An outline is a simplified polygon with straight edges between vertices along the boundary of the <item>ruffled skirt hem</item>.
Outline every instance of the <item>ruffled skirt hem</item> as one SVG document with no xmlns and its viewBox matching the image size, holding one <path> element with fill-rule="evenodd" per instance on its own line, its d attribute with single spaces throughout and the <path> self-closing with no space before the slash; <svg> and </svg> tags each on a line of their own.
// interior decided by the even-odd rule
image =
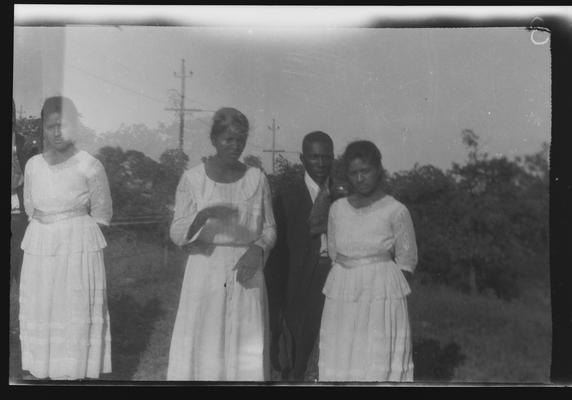
<svg viewBox="0 0 572 400">
<path fill-rule="evenodd" d="M 39 255 L 25 253 L 20 282 L 20 334 L 22 353 L 22 368 L 38 378 L 67 379 L 98 378 L 100 373 L 111 372 L 111 347 L 110 322 L 107 303 L 105 270 L 103 260 L 103 251 L 79 252 L 69 254 Z"/>
</svg>

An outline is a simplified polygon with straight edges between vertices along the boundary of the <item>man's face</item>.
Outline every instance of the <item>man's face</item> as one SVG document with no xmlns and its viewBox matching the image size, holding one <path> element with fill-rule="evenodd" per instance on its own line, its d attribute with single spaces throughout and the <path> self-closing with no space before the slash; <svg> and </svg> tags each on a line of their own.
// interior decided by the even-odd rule
<svg viewBox="0 0 572 400">
<path fill-rule="evenodd" d="M 303 149 L 303 152 L 300 157 L 302 163 L 305 169 L 313 180 L 320 185 L 322 185 L 330 174 L 334 158 L 332 145 L 317 141 L 308 143 Z"/>
</svg>

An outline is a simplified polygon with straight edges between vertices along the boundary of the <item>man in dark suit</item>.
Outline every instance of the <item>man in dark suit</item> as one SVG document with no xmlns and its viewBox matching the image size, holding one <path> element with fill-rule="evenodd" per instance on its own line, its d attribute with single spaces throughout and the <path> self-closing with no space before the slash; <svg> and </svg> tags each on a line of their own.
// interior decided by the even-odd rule
<svg viewBox="0 0 572 400">
<path fill-rule="evenodd" d="M 277 226 L 277 242 L 270 256 L 265 272 L 269 298 L 270 324 L 272 336 L 270 353 L 274 368 L 280 370 L 284 379 L 299 381 L 312 379 L 311 374 L 317 372 L 317 349 L 322 310 L 325 300 L 322 290 L 331 266 L 331 261 L 327 254 L 326 230 L 329 207 L 332 201 L 330 176 L 334 159 L 332 139 L 325 132 L 315 131 L 304 136 L 300 158 L 305 170 L 304 177 L 300 176 L 280 192 L 275 198 L 274 209 Z"/>
</svg>

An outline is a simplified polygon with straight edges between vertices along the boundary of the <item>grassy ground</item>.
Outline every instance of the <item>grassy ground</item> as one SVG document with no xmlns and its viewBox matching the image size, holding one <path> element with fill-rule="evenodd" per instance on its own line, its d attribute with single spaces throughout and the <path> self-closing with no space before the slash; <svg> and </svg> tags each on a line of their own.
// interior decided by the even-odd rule
<svg viewBox="0 0 572 400">
<path fill-rule="evenodd" d="M 409 303 L 410 315 L 414 337 L 415 380 L 423 382 L 501 382 L 508 383 L 525 382 L 548 383 L 550 361 L 551 337 L 548 262 L 541 258 L 522 257 L 521 297 L 509 303 L 487 295 L 471 296 L 447 287 L 413 283 Z M 181 287 L 184 262 L 182 255 L 176 252 L 170 252 L 167 265 L 163 265 L 163 250 L 159 240 L 144 241 L 134 236 L 132 241 L 110 241 L 105 254 L 108 283 L 109 306 L 111 319 L 113 373 L 101 378 L 110 380 L 161 381 L 165 379 L 170 341 Z M 10 376 L 19 377 L 19 344 L 17 340 L 17 288 L 13 287 L 11 293 L 11 333 Z"/>
<path fill-rule="evenodd" d="M 458 382 L 526 382 L 549 383 L 551 340 L 551 330 L 549 265 L 546 258 L 521 256 L 514 261 L 520 266 L 522 279 L 519 284 L 521 294 L 518 299 L 508 302 L 489 295 L 471 296 L 443 286 L 414 285 L 412 294 L 409 299 L 411 321 L 415 340 L 434 339 L 443 344 L 455 344 L 462 359 L 458 364 L 451 379 Z"/>
</svg>

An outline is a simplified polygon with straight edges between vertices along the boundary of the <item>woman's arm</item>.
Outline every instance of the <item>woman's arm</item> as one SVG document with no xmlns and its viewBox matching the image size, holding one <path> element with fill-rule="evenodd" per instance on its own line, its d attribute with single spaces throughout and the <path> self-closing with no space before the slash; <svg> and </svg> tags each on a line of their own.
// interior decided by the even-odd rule
<svg viewBox="0 0 572 400">
<path fill-rule="evenodd" d="M 112 205 L 112 200 L 107 176 L 103 166 L 99 160 L 95 160 L 93 164 L 93 169 L 88 177 L 88 185 L 90 201 L 90 214 L 99 225 L 109 226 L 113 214 Z"/>
<path fill-rule="evenodd" d="M 248 282 L 256 273 L 259 269 L 263 268 L 268 258 L 269 253 L 276 241 L 276 225 L 271 203 L 271 195 L 269 186 L 266 178 L 263 174 L 261 178 L 262 192 L 262 205 L 261 209 L 262 217 L 262 231 L 259 237 L 255 242 L 251 244 L 247 251 L 241 257 L 233 269 L 237 269 L 237 281 L 248 288 Z"/>
<path fill-rule="evenodd" d="M 413 273 L 417 264 L 418 260 L 417 248 L 414 227 L 409 211 L 405 206 L 401 206 L 394 214 L 392 220 L 392 226 L 394 231 L 395 243 L 395 262 L 401 270 Z"/>
<path fill-rule="evenodd" d="M 327 239 L 328 255 L 332 262 L 335 262 L 336 257 L 337 253 L 335 237 L 335 222 L 334 209 L 336 208 L 333 203 L 329 210 L 328 219 L 327 235 Z"/>
<path fill-rule="evenodd" d="M 32 172 L 33 166 L 31 161 L 26 163 L 24 171 L 24 179 L 23 196 L 24 208 L 29 220 L 31 220 L 33 216 L 34 212 L 34 205 L 32 199 L 31 191 L 32 179 Z"/>
<path fill-rule="evenodd" d="M 180 179 L 179 183 L 177 187 L 173 219 L 170 226 L 170 238 L 176 245 L 181 246 L 187 243 L 200 229 L 206 221 L 206 218 L 197 217 L 197 204 L 188 177 L 184 173 Z"/>
<path fill-rule="evenodd" d="M 261 178 L 262 182 L 262 206 L 261 210 L 262 216 L 262 231 L 260 237 L 253 244 L 263 249 L 264 259 L 264 264 L 266 261 L 269 253 L 275 244 L 277 235 L 276 228 L 276 223 L 272 206 L 272 201 L 270 188 L 266 176 L 263 174 Z"/>
</svg>

